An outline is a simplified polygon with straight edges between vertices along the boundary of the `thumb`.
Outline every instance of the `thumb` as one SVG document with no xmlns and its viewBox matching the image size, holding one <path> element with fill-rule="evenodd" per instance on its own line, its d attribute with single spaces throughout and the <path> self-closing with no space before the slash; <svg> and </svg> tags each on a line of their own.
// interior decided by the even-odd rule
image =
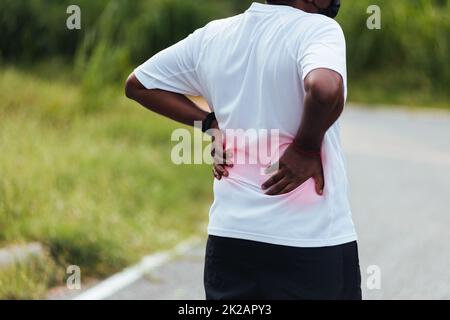
<svg viewBox="0 0 450 320">
<path fill-rule="evenodd" d="M 324 192 L 325 183 L 324 179 L 324 175 L 323 170 L 320 170 L 320 172 L 314 176 L 315 183 L 315 187 L 316 191 L 319 196 L 323 196 Z"/>
</svg>

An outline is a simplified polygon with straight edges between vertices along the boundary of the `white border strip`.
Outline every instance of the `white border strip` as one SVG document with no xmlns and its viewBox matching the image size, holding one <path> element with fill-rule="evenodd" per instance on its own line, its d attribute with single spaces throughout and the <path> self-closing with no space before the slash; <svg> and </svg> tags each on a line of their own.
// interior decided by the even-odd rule
<svg viewBox="0 0 450 320">
<path fill-rule="evenodd" d="M 101 300 L 109 297 L 128 286 L 142 277 L 145 273 L 166 263 L 172 258 L 177 255 L 182 255 L 188 252 L 196 245 L 200 243 L 200 238 L 193 238 L 179 244 L 173 249 L 169 251 L 155 254 L 145 257 L 137 264 L 123 270 L 123 271 L 112 276 L 103 281 L 99 284 L 74 298 L 73 300 Z"/>
</svg>

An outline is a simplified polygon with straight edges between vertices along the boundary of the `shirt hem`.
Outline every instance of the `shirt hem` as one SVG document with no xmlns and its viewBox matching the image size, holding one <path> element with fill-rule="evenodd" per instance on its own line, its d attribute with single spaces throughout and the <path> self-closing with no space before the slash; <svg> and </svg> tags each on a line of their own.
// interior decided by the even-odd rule
<svg viewBox="0 0 450 320">
<path fill-rule="evenodd" d="M 326 247 L 340 245 L 359 240 L 355 232 L 351 234 L 333 238 L 325 239 L 293 239 L 283 238 L 259 234 L 255 234 L 251 233 L 208 227 L 208 235 L 223 237 L 254 241 L 284 246 L 312 248 L 319 247 Z"/>
</svg>

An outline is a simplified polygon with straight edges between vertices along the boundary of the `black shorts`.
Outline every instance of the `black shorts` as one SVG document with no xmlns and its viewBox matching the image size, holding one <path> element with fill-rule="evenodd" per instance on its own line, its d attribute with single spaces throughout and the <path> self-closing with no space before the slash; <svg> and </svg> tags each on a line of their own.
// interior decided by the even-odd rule
<svg viewBox="0 0 450 320">
<path fill-rule="evenodd" d="M 301 248 L 275 245 L 238 239 L 209 236 L 206 251 L 204 282 L 207 300 L 342 300 L 361 300 L 361 277 L 359 264 L 357 243 L 353 242 L 337 246 L 316 248 Z"/>
</svg>

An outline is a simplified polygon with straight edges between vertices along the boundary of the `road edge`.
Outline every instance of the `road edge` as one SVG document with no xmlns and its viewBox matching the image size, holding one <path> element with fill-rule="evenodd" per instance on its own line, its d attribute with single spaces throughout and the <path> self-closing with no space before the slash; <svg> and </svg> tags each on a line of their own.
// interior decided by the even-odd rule
<svg viewBox="0 0 450 320">
<path fill-rule="evenodd" d="M 177 245 L 176 247 L 168 251 L 161 252 L 146 256 L 138 263 L 125 269 L 122 271 L 113 275 L 91 288 L 73 298 L 72 300 L 102 300 L 111 296 L 139 279 L 151 270 L 156 268 L 168 262 L 176 256 L 185 254 L 201 242 L 201 237 L 194 237 L 186 240 Z"/>
</svg>

